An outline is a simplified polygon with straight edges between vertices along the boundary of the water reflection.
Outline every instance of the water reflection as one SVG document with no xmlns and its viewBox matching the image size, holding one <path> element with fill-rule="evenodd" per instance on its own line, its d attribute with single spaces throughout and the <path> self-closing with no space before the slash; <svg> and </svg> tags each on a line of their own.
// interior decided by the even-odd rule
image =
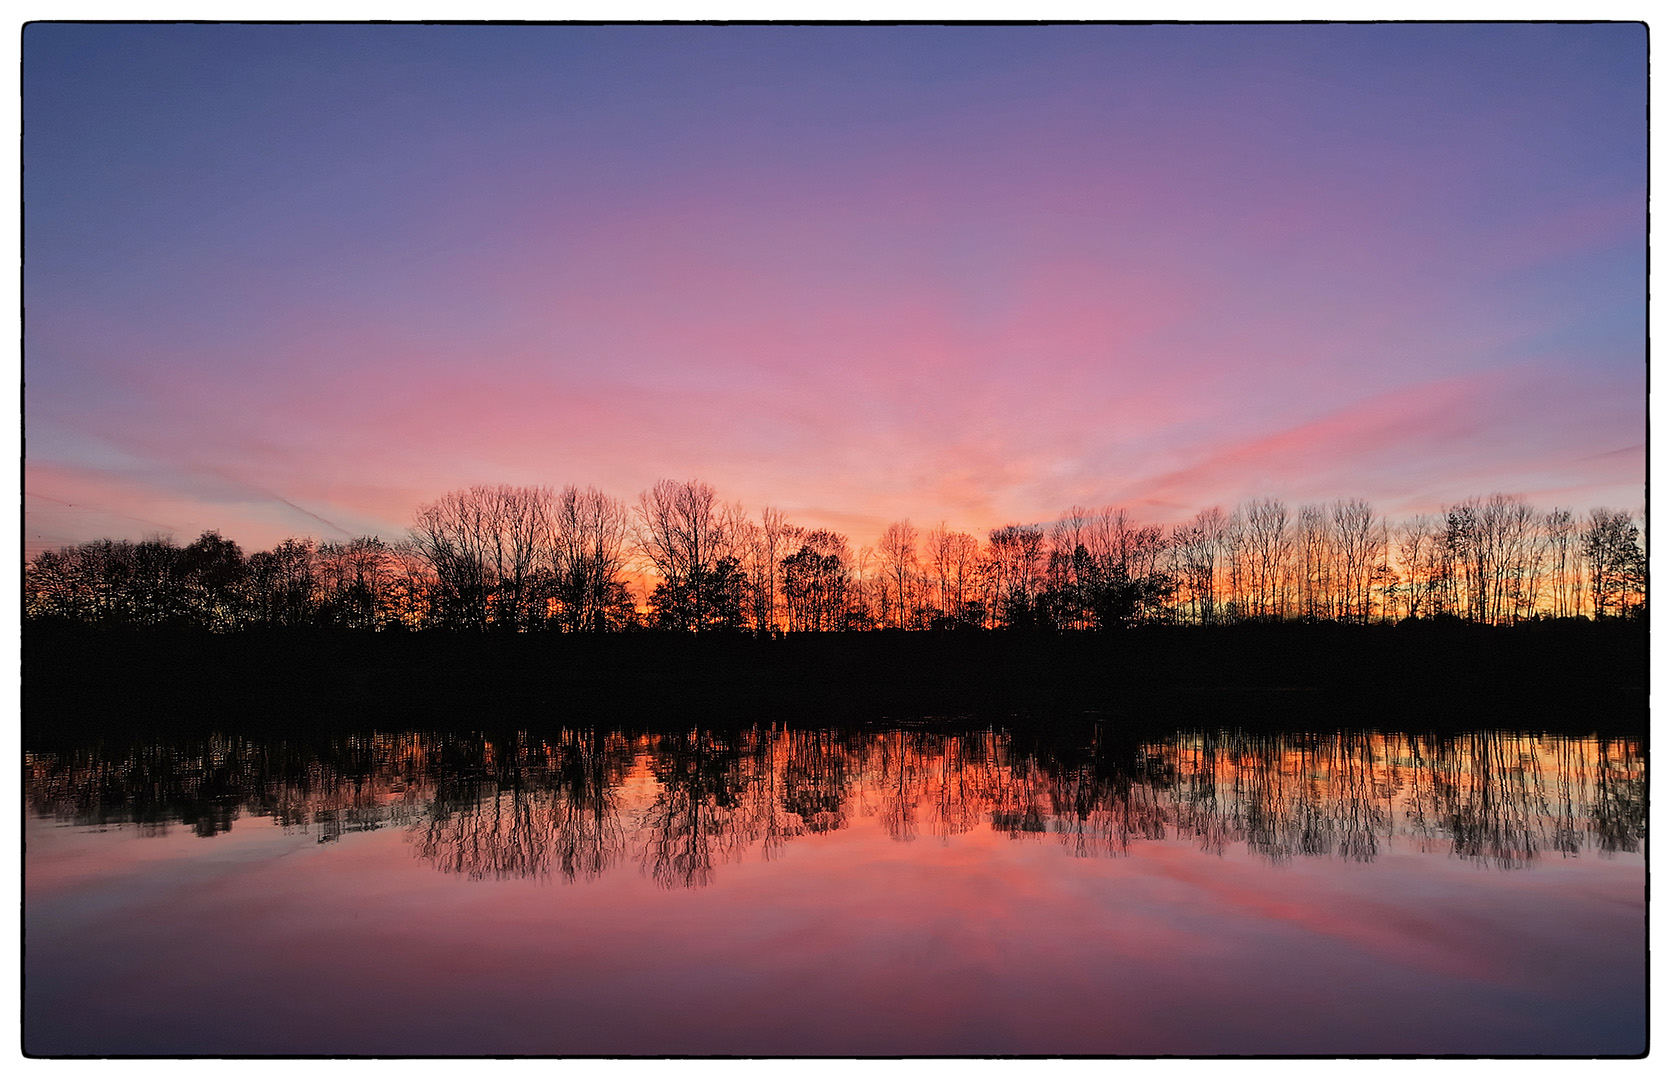
<svg viewBox="0 0 1671 1080">
<path fill-rule="evenodd" d="M 726 864 L 750 856 L 771 859 L 799 840 L 875 821 L 894 842 L 950 841 L 984 828 L 1019 841 L 1054 842 L 1071 857 L 1117 856 L 1144 842 L 1187 840 L 1208 855 L 1244 850 L 1272 863 L 1313 857 L 1369 863 L 1396 847 L 1516 870 L 1546 859 L 1639 850 L 1646 830 L 1645 758 L 1639 739 L 1478 732 L 1466 734 L 1181 732 L 1156 740 L 1133 740 L 1108 723 L 1071 742 L 1003 730 L 803 730 L 777 726 L 670 734 L 582 729 L 504 736 L 379 733 L 308 744 L 220 736 L 187 743 L 26 754 L 26 797 L 34 813 L 85 826 L 135 825 L 147 836 L 179 827 L 213 838 L 251 814 L 332 842 L 347 832 L 388 827 L 404 829 L 413 855 L 443 872 L 474 878 L 535 878 L 585 882 L 630 864 L 666 888 L 708 886 Z"/>
</svg>

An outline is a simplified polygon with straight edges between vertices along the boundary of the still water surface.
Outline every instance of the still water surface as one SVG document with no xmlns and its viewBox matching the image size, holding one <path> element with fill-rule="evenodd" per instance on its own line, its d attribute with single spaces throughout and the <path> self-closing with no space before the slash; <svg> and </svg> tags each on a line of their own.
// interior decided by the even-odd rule
<svg viewBox="0 0 1671 1080">
<path fill-rule="evenodd" d="M 1645 1043 L 1645 761 L 1640 739 L 1481 732 L 1461 735 L 1180 733 L 1138 739 L 1105 725 L 1063 725 L 1049 734 L 920 724 L 845 730 L 564 731 L 491 737 L 402 732 L 288 743 L 232 737 L 26 755 L 25 1050 L 35 1054 L 1469 1054 L 1635 1054 Z"/>
</svg>

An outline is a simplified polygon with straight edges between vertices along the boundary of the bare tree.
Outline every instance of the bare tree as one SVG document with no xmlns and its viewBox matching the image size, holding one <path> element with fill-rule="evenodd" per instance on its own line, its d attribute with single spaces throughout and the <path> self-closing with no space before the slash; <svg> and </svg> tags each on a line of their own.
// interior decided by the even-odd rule
<svg viewBox="0 0 1671 1080">
<path fill-rule="evenodd" d="M 988 549 L 992 575 L 990 583 L 992 611 L 1002 613 L 1004 622 L 1009 625 L 1018 625 L 1030 619 L 1042 583 L 1045 543 L 1044 532 L 1036 526 L 1012 524 L 990 531 Z"/>
<path fill-rule="evenodd" d="M 253 554 L 249 561 L 249 575 L 254 594 L 253 616 L 258 621 L 269 625 L 292 626 L 310 625 L 315 619 L 318 597 L 315 565 L 316 547 L 312 538 L 289 538 L 267 551 Z"/>
<path fill-rule="evenodd" d="M 740 519 L 731 525 L 733 547 L 741 563 L 748 586 L 750 620 L 758 634 L 769 635 L 781 629 L 778 598 L 781 588 L 779 564 L 803 531 L 787 523 L 781 511 L 768 507 L 762 511 L 759 523 Z"/>
<path fill-rule="evenodd" d="M 327 543 L 320 546 L 317 553 L 318 576 L 321 595 L 321 614 L 326 621 L 357 629 L 380 629 L 388 618 L 389 588 L 395 572 L 388 545 L 376 537 L 360 537 L 341 543 Z"/>
<path fill-rule="evenodd" d="M 1645 580 L 1645 559 L 1638 542 L 1639 531 L 1626 511 L 1597 507 L 1590 514 L 1581 539 L 1581 548 L 1588 579 L 1591 611 L 1594 618 L 1622 617 L 1640 608 L 1642 584 Z"/>
<path fill-rule="evenodd" d="M 572 631 L 599 631 L 607 629 L 621 606 L 626 584 L 619 580 L 627 562 L 628 519 L 625 504 L 591 486 L 581 490 L 570 484 L 557 495 L 553 509 L 551 568 L 556 583 L 558 618 L 565 629 Z"/>
<path fill-rule="evenodd" d="M 1415 618 L 1428 613 L 1427 600 L 1435 590 L 1437 571 L 1435 556 L 1443 537 L 1434 537 L 1434 523 L 1431 517 L 1423 515 L 1409 520 L 1400 525 L 1396 532 L 1396 549 L 1403 579 L 1401 589 L 1406 605 L 1406 617 Z"/>
<path fill-rule="evenodd" d="M 1090 550 L 1092 540 L 1091 511 L 1077 505 L 1072 507 L 1050 527 L 1045 588 L 1052 599 L 1052 620 L 1059 629 L 1087 630 L 1093 623 L 1088 591 L 1098 570 Z"/>
<path fill-rule="evenodd" d="M 1507 503 L 1504 522 L 1505 540 L 1505 556 L 1501 571 L 1506 578 L 1507 614 L 1511 622 L 1531 618 L 1539 609 L 1540 597 L 1544 589 L 1547 538 L 1542 529 L 1540 517 L 1528 503 L 1518 498 Z"/>
<path fill-rule="evenodd" d="M 1434 611 L 1448 611 L 1481 623 L 1500 623 L 1528 617 L 1539 610 L 1545 564 L 1551 547 L 1542 519 L 1521 499 L 1500 493 L 1484 498 L 1473 498 L 1445 508 L 1443 530 L 1436 535 L 1438 572 L 1432 575 L 1429 594 Z M 1563 563 L 1567 555 L 1564 551 L 1556 555 Z"/>
<path fill-rule="evenodd" d="M 432 565 L 440 589 L 441 613 L 449 624 L 465 628 L 520 630 L 532 624 L 534 612 L 531 589 L 538 567 L 547 562 L 551 533 L 551 494 L 549 488 L 516 488 L 499 484 L 458 490 L 418 509 L 411 532 L 412 540 Z"/>
<path fill-rule="evenodd" d="M 549 552 L 552 539 L 552 491 L 547 487 L 515 487 L 499 485 L 486 494 L 490 511 L 489 573 L 494 584 L 495 622 L 499 627 L 509 630 L 522 630 L 543 622 L 546 615 L 544 598 L 533 596 L 534 578 L 541 566 L 549 564 Z"/>
<path fill-rule="evenodd" d="M 928 534 L 928 553 L 937 588 L 937 606 L 944 617 L 959 622 L 971 621 L 969 607 L 978 591 L 978 567 L 980 560 L 979 542 L 972 535 L 962 532 L 948 532 L 942 523 Z"/>
<path fill-rule="evenodd" d="M 1580 581 L 1580 563 L 1577 542 L 1577 528 L 1572 510 L 1563 508 L 1556 508 L 1543 517 L 1543 527 L 1548 551 L 1551 600 L 1551 614 L 1558 618 L 1576 616 L 1579 612 L 1582 601 Z"/>
<path fill-rule="evenodd" d="M 1381 564 L 1372 508 L 1362 499 L 1337 500 L 1330 508 L 1330 523 L 1338 573 L 1338 617 L 1346 621 L 1368 622 L 1371 612 L 1371 592 L 1376 570 Z"/>
<path fill-rule="evenodd" d="M 1246 619 L 1249 614 L 1248 588 L 1250 556 L 1246 517 L 1242 508 L 1238 507 L 1227 520 L 1223 537 L 1223 550 L 1226 566 L 1226 591 L 1228 614 L 1235 619 Z"/>
<path fill-rule="evenodd" d="M 640 549 L 660 576 L 672 602 L 667 609 L 672 615 L 671 624 L 680 629 L 699 630 L 708 622 L 707 614 L 719 584 L 713 579 L 729 546 L 722 526 L 721 510 L 713 487 L 697 480 L 681 482 L 663 479 L 641 495 L 635 509 Z"/>
<path fill-rule="evenodd" d="M 950 535 L 943 520 L 935 526 L 929 529 L 924 537 L 925 573 L 931 593 L 929 605 L 933 610 L 935 618 L 946 618 L 950 616 L 947 603 L 949 579 L 948 539 Z"/>
<path fill-rule="evenodd" d="M 436 579 L 439 614 L 444 623 L 471 628 L 482 628 L 486 626 L 488 590 L 485 544 L 487 528 L 486 508 L 467 491 L 455 491 L 417 510 L 411 533 L 412 541 L 429 562 Z"/>
<path fill-rule="evenodd" d="M 439 584 L 431 563 L 414 541 L 407 539 L 390 545 L 388 551 L 391 567 L 391 574 L 388 589 L 389 624 L 412 630 L 430 625 L 437 620 L 436 605 L 440 591 Z"/>
<path fill-rule="evenodd" d="M 854 559 L 849 601 L 854 628 L 880 626 L 885 620 L 885 590 L 878 581 L 880 561 L 875 550 L 867 545 L 857 549 Z"/>
<path fill-rule="evenodd" d="M 1202 625 L 1210 625 L 1217 618 L 1217 565 L 1227 523 L 1226 514 L 1217 506 L 1198 513 L 1187 523 L 1174 528 L 1172 545 L 1177 573 L 1185 588 L 1193 620 Z"/>
<path fill-rule="evenodd" d="M 1308 504 L 1300 507 L 1297 513 L 1295 543 L 1297 560 L 1296 585 L 1299 618 L 1309 620 L 1332 619 L 1338 614 L 1334 592 L 1335 546 L 1325 509 L 1320 505 Z"/>
<path fill-rule="evenodd" d="M 1288 527 L 1288 513 L 1285 504 L 1276 499 L 1266 498 L 1245 503 L 1238 513 L 1242 516 L 1247 562 L 1247 612 L 1250 617 L 1263 620 L 1279 619 L 1287 615 L 1288 582 L 1293 543 Z"/>
<path fill-rule="evenodd" d="M 882 579 L 886 591 L 883 612 L 885 621 L 896 627 L 905 628 L 914 625 L 914 613 L 917 606 L 917 584 L 919 575 L 917 545 L 917 531 L 908 520 L 891 523 L 884 531 L 878 545 L 882 563 Z"/>
</svg>

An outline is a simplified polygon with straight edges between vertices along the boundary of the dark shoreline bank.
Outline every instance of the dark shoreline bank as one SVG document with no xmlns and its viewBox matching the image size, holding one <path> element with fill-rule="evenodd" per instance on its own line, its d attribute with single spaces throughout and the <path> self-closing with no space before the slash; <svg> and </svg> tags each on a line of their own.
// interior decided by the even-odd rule
<svg viewBox="0 0 1671 1080">
<path fill-rule="evenodd" d="M 1007 719 L 1094 713 L 1146 727 L 1207 724 L 1432 728 L 1495 726 L 1557 730 L 1646 730 L 1647 630 L 1642 623 L 1549 623 L 1504 627 L 1408 623 L 1400 626 L 1250 625 L 1217 628 L 1147 627 L 1115 634 L 1031 635 L 996 632 L 818 634 L 768 640 L 726 635 L 461 635 L 445 633 L 247 632 L 231 635 L 29 624 L 23 634 L 23 719 L 26 744 L 61 731 L 137 727 L 250 729 L 536 727 L 598 723 L 823 724 L 926 717 Z"/>
</svg>

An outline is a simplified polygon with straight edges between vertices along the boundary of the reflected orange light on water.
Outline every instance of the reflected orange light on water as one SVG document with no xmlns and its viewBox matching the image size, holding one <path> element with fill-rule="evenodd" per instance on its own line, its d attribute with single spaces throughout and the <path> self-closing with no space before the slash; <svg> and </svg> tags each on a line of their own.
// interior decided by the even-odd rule
<svg viewBox="0 0 1671 1080">
<path fill-rule="evenodd" d="M 1492 734 L 1437 736 L 1191 733 L 1129 741 L 1105 726 L 1067 744 L 1007 731 L 691 729 L 677 734 L 576 729 L 492 737 L 377 734 L 308 749 L 218 737 L 190 747 L 30 756 L 26 918 L 30 1031 L 39 1045 L 87 1052 L 644 1053 L 1629 1053 L 1641 1034 L 1644 757 L 1638 740 Z M 185 1021 L 229 1008 L 252 1020 L 234 1027 Z"/>
<path fill-rule="evenodd" d="M 343 745 L 343 761 L 315 760 L 298 774 L 274 775 L 254 759 L 254 747 L 212 738 L 193 760 L 170 762 L 167 777 L 187 805 L 204 803 L 204 784 L 222 785 L 212 813 L 181 814 L 178 821 L 213 836 L 247 813 L 330 837 L 391 824 L 405 827 L 416 852 L 445 869 L 481 876 L 551 873 L 551 853 L 591 845 L 588 864 L 601 869 L 634 858 L 668 886 L 709 884 L 717 867 L 754 855 L 772 859 L 788 844 L 871 820 L 894 842 L 995 835 L 1011 841 L 1048 839 L 1073 856 L 1125 854 L 1141 842 L 1186 841 L 1217 855 L 1238 847 L 1276 863 L 1315 855 L 1365 862 L 1405 848 L 1513 867 L 1582 851 L 1635 851 L 1643 831 L 1644 761 L 1636 741 L 1488 733 L 1445 738 L 1377 734 L 1310 736 L 1197 733 L 1123 747 L 1094 740 L 1075 755 L 1041 756 L 994 731 L 945 735 L 902 730 L 866 735 L 770 728 L 723 735 L 695 729 L 681 736 L 564 731 L 548 738 L 445 740 L 417 733 L 366 736 Z M 29 793 L 38 811 L 69 820 L 139 820 L 166 831 L 169 815 L 140 804 L 156 795 L 157 765 L 140 754 L 111 762 L 29 756 Z M 135 784 L 134 800 L 88 806 Z"/>
</svg>

